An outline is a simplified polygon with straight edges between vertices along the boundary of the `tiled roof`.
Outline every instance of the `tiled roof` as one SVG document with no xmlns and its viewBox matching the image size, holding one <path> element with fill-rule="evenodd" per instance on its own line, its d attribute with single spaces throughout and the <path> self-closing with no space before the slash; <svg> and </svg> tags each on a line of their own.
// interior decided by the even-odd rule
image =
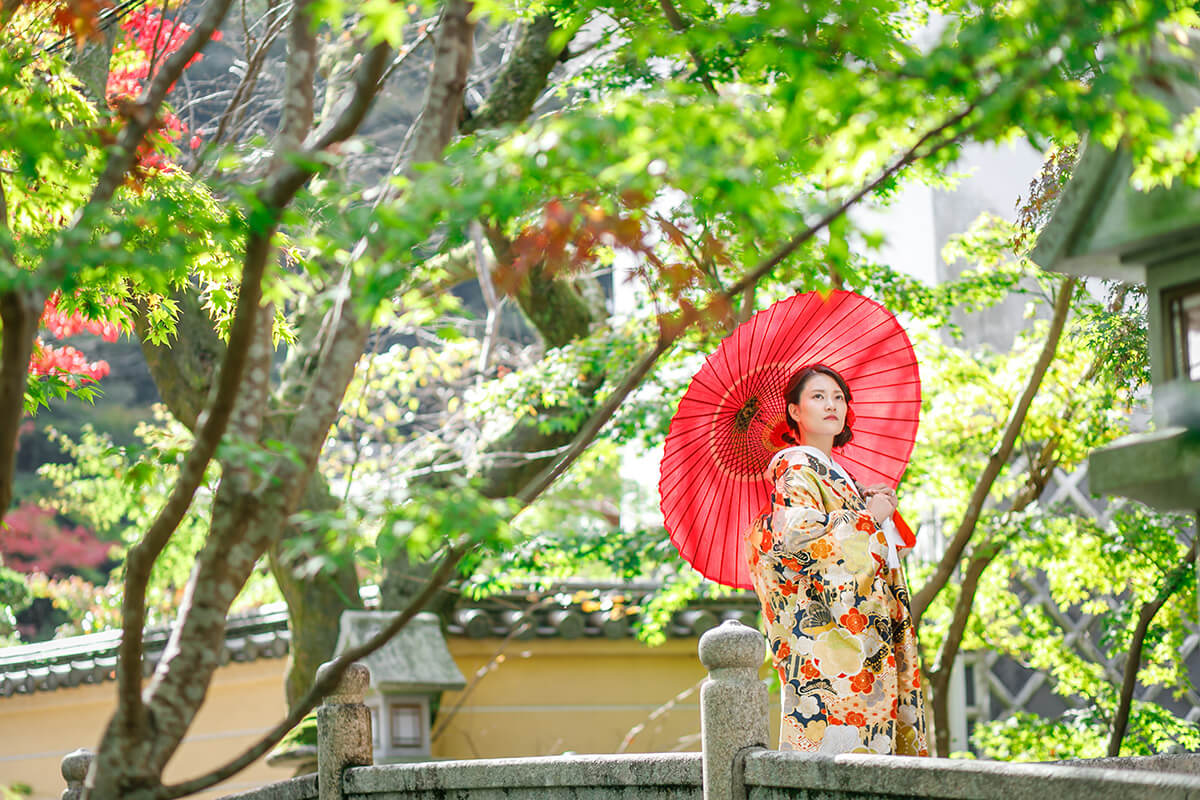
<svg viewBox="0 0 1200 800">
<path fill-rule="evenodd" d="M 598 638 L 619 639 L 633 636 L 637 604 L 658 586 L 651 584 L 598 584 L 568 583 L 545 589 L 524 589 L 475 601 L 465 598 L 443 618 L 447 637 L 481 638 L 514 636 L 520 639 L 549 638 Z M 105 632 L 0 649 L 0 698 L 114 680 L 121 631 Z M 291 638 L 284 604 L 273 604 L 228 618 L 222 662 L 248 662 L 263 658 L 281 658 L 287 654 Z M 759 606 L 752 594 L 738 592 L 724 597 L 696 600 L 686 609 L 674 613 L 665 633 L 675 638 L 695 637 L 727 618 L 754 625 Z M 165 626 L 146 630 L 144 671 L 148 676 L 156 665 L 171 632 Z"/>
<path fill-rule="evenodd" d="M 445 621 L 447 635 L 471 638 L 502 637 L 512 634 L 521 639 L 554 637 L 568 639 L 588 637 L 625 638 L 635 634 L 632 624 L 638 617 L 638 609 L 647 596 L 661 587 L 651 583 L 619 584 L 576 583 L 572 582 L 541 589 L 525 589 L 491 596 L 475 602 L 463 599 Z M 736 592 L 722 597 L 695 599 L 686 609 L 675 612 L 666 628 L 667 635 L 680 638 L 697 636 L 725 619 L 735 619 L 754 625 L 759 605 L 753 593 Z"/>
<path fill-rule="evenodd" d="M 104 632 L 0 649 L 0 697 L 103 682 L 114 679 L 121 631 L 113 630 Z M 280 658 L 287 654 L 290 641 L 286 608 L 281 604 L 273 604 L 246 614 L 230 616 L 220 662 L 255 660 L 259 658 Z M 155 667 L 171 633 L 165 626 L 146 630 L 144 641 L 145 657 L 143 664 L 145 674 L 149 675 Z"/>
</svg>

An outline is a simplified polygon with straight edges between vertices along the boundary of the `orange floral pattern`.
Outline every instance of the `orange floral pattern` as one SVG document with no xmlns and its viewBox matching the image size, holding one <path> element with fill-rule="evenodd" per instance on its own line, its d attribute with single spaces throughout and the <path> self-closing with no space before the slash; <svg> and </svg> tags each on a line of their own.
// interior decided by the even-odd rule
<svg viewBox="0 0 1200 800">
<path fill-rule="evenodd" d="M 917 655 L 917 643 L 909 609 L 908 592 L 901 571 L 887 568 L 887 540 L 866 510 L 864 500 L 852 484 L 817 458 L 798 450 L 776 458 L 770 506 L 765 508 L 746 533 L 746 549 L 753 585 L 762 605 L 766 631 L 782 686 L 781 749 L 834 753 L 853 752 L 928 755 L 925 718 Z"/>
</svg>

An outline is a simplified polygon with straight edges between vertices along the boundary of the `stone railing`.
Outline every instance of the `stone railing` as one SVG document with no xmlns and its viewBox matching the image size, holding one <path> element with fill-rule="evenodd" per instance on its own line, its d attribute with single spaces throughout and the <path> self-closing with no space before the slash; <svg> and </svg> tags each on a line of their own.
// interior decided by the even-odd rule
<svg viewBox="0 0 1200 800">
<path fill-rule="evenodd" d="M 1158 768 L 1142 759 L 1134 770 L 1119 769 L 1120 760 L 1105 760 L 1102 766 L 1035 764 L 861 755 L 822 756 L 768 750 L 768 696 L 758 673 L 766 653 L 762 634 L 737 622 L 725 622 L 702 636 L 698 653 L 710 676 L 700 691 L 702 753 L 682 754 L 607 755 L 437 762 L 372 766 L 370 716 L 363 701 L 369 678 L 365 667 L 355 664 L 318 712 L 318 772 L 228 797 L 232 800 L 561 800 L 773 800 L 819 797 L 823 800 L 897 800 L 923 798 L 967 800 L 1200 800 L 1200 781 L 1192 757 L 1173 757 Z M 89 759 L 84 750 L 63 758 L 63 774 L 69 783 L 62 800 L 79 798 Z"/>
</svg>

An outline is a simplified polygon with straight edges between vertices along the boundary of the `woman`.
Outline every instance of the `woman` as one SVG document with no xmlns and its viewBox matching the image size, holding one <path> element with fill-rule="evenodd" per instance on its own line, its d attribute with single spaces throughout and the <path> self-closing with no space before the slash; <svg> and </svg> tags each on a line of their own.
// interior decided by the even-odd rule
<svg viewBox="0 0 1200 800">
<path fill-rule="evenodd" d="M 846 751 L 928 756 L 915 634 L 897 551 L 902 542 L 890 519 L 896 507 L 895 493 L 884 484 L 860 489 L 832 457 L 832 449 L 846 444 L 852 438 L 851 392 L 842 377 L 828 366 L 816 365 L 799 370 L 785 390 L 787 421 L 795 445 L 777 452 L 767 472 L 774 484 L 770 504 L 746 533 L 751 578 L 762 606 L 767 634 L 782 684 L 781 749 L 838 753 Z"/>
</svg>

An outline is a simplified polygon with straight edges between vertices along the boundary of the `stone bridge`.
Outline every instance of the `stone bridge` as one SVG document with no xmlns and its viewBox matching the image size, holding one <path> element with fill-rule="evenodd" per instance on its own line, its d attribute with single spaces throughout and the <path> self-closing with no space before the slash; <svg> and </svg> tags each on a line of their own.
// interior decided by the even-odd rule
<svg viewBox="0 0 1200 800">
<path fill-rule="evenodd" d="M 689 754 L 577 755 L 538 758 L 429 762 L 372 766 L 370 715 L 363 701 L 369 678 L 366 667 L 354 664 L 318 712 L 319 750 L 318 772 L 228 797 L 227 800 L 781 800 L 905 800 L 923 798 L 954 800 L 1200 800 L 1200 756 L 1191 754 L 1067 763 L 1037 764 L 850 754 L 827 756 L 768 750 L 768 694 L 757 674 L 765 656 L 765 641 L 758 631 L 731 620 L 707 632 L 700 640 L 699 656 L 710 675 L 701 689 L 702 752 Z M 62 771 L 69 784 L 62 800 L 78 800 L 90 758 L 83 750 L 65 757 Z"/>
</svg>

